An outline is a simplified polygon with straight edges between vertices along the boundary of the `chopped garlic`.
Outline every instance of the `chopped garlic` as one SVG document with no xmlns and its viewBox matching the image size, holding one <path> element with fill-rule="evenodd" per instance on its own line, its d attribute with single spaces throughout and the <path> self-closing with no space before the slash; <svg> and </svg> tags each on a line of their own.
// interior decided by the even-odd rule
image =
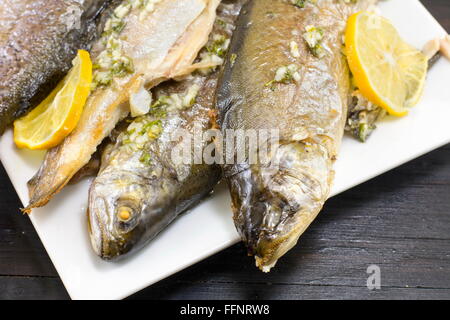
<svg viewBox="0 0 450 320">
<path fill-rule="evenodd" d="M 300 57 L 299 47 L 297 42 L 293 41 L 291 41 L 290 44 L 290 51 L 292 56 L 296 58 Z"/>
<path fill-rule="evenodd" d="M 323 37 L 323 31 L 319 28 L 310 25 L 305 28 L 306 32 L 304 34 L 304 38 L 308 44 L 310 48 L 313 48 L 319 44 Z"/>
<path fill-rule="evenodd" d="M 106 21 L 102 38 L 105 48 L 98 56 L 94 64 L 96 68 L 92 89 L 94 89 L 98 86 L 106 86 L 111 84 L 114 77 L 121 77 L 134 72 L 133 62 L 131 58 L 126 56 L 123 51 L 122 41 L 119 37 L 126 25 L 125 18 L 129 15 L 131 11 L 137 9 L 142 10 L 140 19 L 143 19 L 151 12 L 155 10 L 155 5 L 162 0 L 128 0 L 119 5 L 113 12 L 110 18 Z"/>
<path fill-rule="evenodd" d="M 143 9 L 139 17 L 139 18 L 141 21 L 145 19 L 148 14 L 152 13 L 155 9 L 155 5 L 161 1 L 162 0 L 145 0 L 143 4 Z"/>
<path fill-rule="evenodd" d="M 152 97 L 151 93 L 143 87 L 138 91 L 130 96 L 130 103 L 131 117 L 135 117 L 147 114 L 150 110 L 150 108 L 152 101 Z"/>
<path fill-rule="evenodd" d="M 162 113 L 166 112 L 174 112 L 178 111 L 183 110 L 190 107 L 194 104 L 200 88 L 197 84 L 193 84 L 186 92 L 184 95 L 180 96 L 180 94 L 175 93 L 168 96 L 162 96 L 153 104 L 151 108 L 156 112 Z"/>
<path fill-rule="evenodd" d="M 284 67 L 281 67 L 276 70 L 276 74 L 274 78 L 274 79 L 276 82 L 280 82 L 284 80 L 288 71 L 287 67 L 283 66 Z"/>
<path fill-rule="evenodd" d="M 128 127 L 126 132 L 122 133 L 119 139 L 122 141 L 122 145 L 134 151 L 138 150 L 142 150 L 147 142 L 157 139 L 161 134 L 163 130 L 162 121 L 160 120 L 155 120 L 154 118 L 147 116 L 142 116 L 135 119 Z"/>
<path fill-rule="evenodd" d="M 99 85 L 107 86 L 108 85 L 112 82 L 112 75 L 110 72 L 100 71 L 95 73 L 93 81 L 93 89 L 94 89 Z"/>
<path fill-rule="evenodd" d="M 132 7 L 130 3 L 125 3 L 119 6 L 114 10 L 114 14 L 117 18 L 122 19 L 127 16 L 130 12 Z"/>
<path fill-rule="evenodd" d="M 133 9 L 140 8 L 142 8 L 144 5 L 145 0 L 133 0 L 131 4 Z"/>
<path fill-rule="evenodd" d="M 295 6 L 300 8 L 304 8 L 307 2 L 314 3 L 312 4 L 316 3 L 316 0 L 291 0 L 291 3 Z M 347 0 L 346 0 L 344 1 L 349 1 Z"/>
<path fill-rule="evenodd" d="M 219 34 L 214 34 L 211 42 L 206 46 L 206 50 L 200 54 L 200 61 L 197 65 L 209 65 L 205 68 L 199 68 L 199 70 L 202 74 L 206 75 L 211 72 L 215 70 L 216 67 L 222 65 L 224 61 L 223 59 L 225 56 L 230 44 L 230 39 L 224 36 Z"/>
<path fill-rule="evenodd" d="M 309 47 L 312 54 L 318 58 L 322 58 L 325 54 L 321 44 L 324 35 L 322 29 L 311 25 L 307 26 L 306 25 L 305 31 L 306 31 L 303 36 Z"/>
<path fill-rule="evenodd" d="M 189 107 L 193 105 L 200 89 L 200 88 L 197 84 L 193 84 L 189 89 L 187 93 L 183 99 L 183 107 Z"/>
<path fill-rule="evenodd" d="M 276 70 L 274 80 L 271 81 L 266 84 L 266 86 L 270 86 L 274 83 L 287 83 L 292 82 L 292 80 L 299 82 L 301 79 L 300 73 L 298 71 L 298 66 L 294 64 L 289 64 L 291 65 L 280 67 Z"/>
<path fill-rule="evenodd" d="M 211 66 L 207 68 L 203 68 L 199 69 L 200 72 L 205 75 L 215 70 L 216 67 L 222 65 L 224 61 L 222 58 L 215 54 L 210 52 L 202 52 L 200 55 L 200 60 L 199 64 Z"/>
</svg>

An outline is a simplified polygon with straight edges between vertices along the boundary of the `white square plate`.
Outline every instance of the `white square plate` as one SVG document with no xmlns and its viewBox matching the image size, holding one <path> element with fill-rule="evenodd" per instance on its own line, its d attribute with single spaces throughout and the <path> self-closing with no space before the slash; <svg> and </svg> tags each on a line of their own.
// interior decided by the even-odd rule
<svg viewBox="0 0 450 320">
<path fill-rule="evenodd" d="M 132 294 L 209 256 L 237 242 L 239 238 L 232 223 L 228 192 L 220 186 L 216 193 L 188 214 L 182 216 L 141 252 L 120 263 L 107 263 L 93 254 L 88 237 L 85 213 L 89 181 L 85 180 L 79 184 L 65 188 L 47 207 L 34 211 L 30 218 L 71 297 L 75 299 L 120 299 Z M 407 117 L 400 119 L 388 119 L 381 124 L 365 145 L 350 138 L 345 138 L 336 168 L 337 173 L 333 196 L 450 142 L 449 122 L 450 118 L 450 62 L 442 58 L 430 71 L 423 100 Z M 418 0 L 392 0 L 380 3 L 382 14 L 391 19 L 406 40 L 420 49 L 430 39 L 443 36 L 446 32 L 433 18 Z M 28 204 L 28 197 L 26 183 L 37 170 L 43 157 L 43 153 L 19 150 L 13 144 L 12 133 L 9 129 L 0 140 L 0 158 L 22 202 Z"/>
</svg>

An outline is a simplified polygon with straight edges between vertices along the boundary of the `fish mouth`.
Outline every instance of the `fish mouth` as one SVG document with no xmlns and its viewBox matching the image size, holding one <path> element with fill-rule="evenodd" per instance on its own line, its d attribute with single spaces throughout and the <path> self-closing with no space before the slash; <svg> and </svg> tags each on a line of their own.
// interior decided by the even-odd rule
<svg viewBox="0 0 450 320">
<path fill-rule="evenodd" d="M 97 198 L 92 201 L 87 209 L 88 229 L 93 250 L 101 259 L 109 261 L 117 260 L 128 253 L 131 249 L 122 236 L 115 231 L 114 224 L 114 220 L 110 213 L 106 201 L 102 198 Z"/>
<path fill-rule="evenodd" d="M 254 176 L 254 173 L 250 168 L 234 176 L 230 180 L 235 224 L 244 241 L 246 242 L 248 254 L 255 257 L 257 267 L 264 272 L 268 272 L 273 268 L 280 257 L 295 245 L 300 235 L 294 222 L 301 209 L 302 204 L 294 200 L 288 198 L 267 186 L 260 184 Z"/>
<path fill-rule="evenodd" d="M 97 255 L 104 260 L 117 260 L 122 257 L 128 255 L 139 243 L 142 232 L 141 219 L 143 203 L 139 200 L 143 197 L 136 181 L 127 177 L 127 184 L 121 173 L 116 173 L 112 179 L 106 179 L 100 175 L 90 186 L 87 211 L 88 229 L 92 247 Z M 118 186 L 118 181 L 123 184 Z"/>
<path fill-rule="evenodd" d="M 293 141 L 282 145 L 275 151 L 275 157 L 278 168 L 250 165 L 229 177 L 229 182 L 232 199 L 235 223 L 248 248 L 248 253 L 255 256 L 257 266 L 264 272 L 268 272 L 275 264 L 279 258 L 292 248 L 320 210 L 323 205 L 316 200 L 323 197 L 323 193 L 329 192 L 325 185 L 330 178 L 326 175 L 313 175 L 309 173 L 311 167 L 317 168 L 326 166 L 328 160 L 313 161 L 324 150 L 319 146 L 310 145 L 303 142 Z M 306 147 L 309 151 L 305 152 Z"/>
</svg>

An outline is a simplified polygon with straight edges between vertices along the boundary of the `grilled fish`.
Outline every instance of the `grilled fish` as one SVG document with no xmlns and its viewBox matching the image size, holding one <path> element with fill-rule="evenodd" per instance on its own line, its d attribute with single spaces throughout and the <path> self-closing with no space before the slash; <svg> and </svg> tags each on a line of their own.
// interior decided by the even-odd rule
<svg viewBox="0 0 450 320">
<path fill-rule="evenodd" d="M 302 6 L 293 1 L 277 0 L 250 0 L 242 10 L 231 44 L 229 54 L 234 56 L 233 62 L 227 61 L 219 83 L 217 98 L 218 120 L 224 132 L 228 129 L 256 129 L 279 130 L 279 145 L 270 156 L 270 161 L 252 163 L 247 159 L 241 163 L 223 165 L 224 173 L 230 189 L 235 224 L 251 255 L 255 255 L 256 265 L 267 273 L 283 255 L 295 245 L 301 235 L 318 214 L 329 195 L 334 174 L 333 167 L 343 137 L 350 92 L 349 70 L 342 52 L 342 39 L 347 19 L 352 13 L 365 9 L 375 1 L 366 0 L 352 1 L 330 0 L 304 1 Z"/>
<path fill-rule="evenodd" d="M 100 12 L 111 0 L 5 0 L 0 3 L 0 102 L 0 134 L 4 132 L 5 128 L 14 120 L 39 103 L 46 96 L 69 69 L 78 49 L 88 49 L 97 35 L 97 25 L 100 20 Z"/>
<path fill-rule="evenodd" d="M 89 230 L 94 251 L 102 258 L 108 260 L 116 259 L 139 249 L 151 240 L 181 213 L 193 206 L 210 193 L 221 177 L 221 169 L 219 165 L 195 164 L 193 155 L 189 161 L 180 162 L 172 157 L 172 152 L 180 143 L 177 139 L 173 139 L 171 135 L 181 129 L 187 134 L 193 135 L 195 130 L 202 132 L 212 128 L 215 124 L 213 115 L 214 97 L 217 86 L 218 65 L 215 70 L 197 72 L 182 81 L 163 84 L 153 90 L 153 94 L 156 98 L 150 113 L 135 120 L 122 132 L 115 144 L 106 149 L 102 157 L 102 167 L 97 177 L 93 182 L 90 189 L 88 210 Z M 218 7 L 218 17 L 206 48 L 201 51 L 197 67 L 210 59 L 210 55 L 215 54 L 219 64 L 229 42 L 235 19 L 241 7 L 241 1 L 225 1 Z M 202 150 L 209 143 L 206 138 L 202 144 L 196 146 Z"/>
<path fill-rule="evenodd" d="M 97 70 L 94 76 L 94 82 L 97 87 L 92 91 L 87 101 L 79 123 L 74 131 L 58 146 L 49 150 L 38 172 L 29 182 L 30 203 L 24 211 L 29 213 L 32 208 L 43 206 L 70 181 L 73 176 L 87 163 L 101 142 L 113 129 L 117 123 L 128 115 L 130 110 L 129 98 L 142 92 L 145 88 L 150 88 L 165 80 L 185 75 L 191 71 L 192 64 L 198 53 L 207 41 L 213 25 L 219 0 L 152 0 L 146 1 L 134 0 L 124 2 L 114 10 L 114 15 L 106 22 L 104 35 L 94 46 L 92 52 Z"/>
</svg>

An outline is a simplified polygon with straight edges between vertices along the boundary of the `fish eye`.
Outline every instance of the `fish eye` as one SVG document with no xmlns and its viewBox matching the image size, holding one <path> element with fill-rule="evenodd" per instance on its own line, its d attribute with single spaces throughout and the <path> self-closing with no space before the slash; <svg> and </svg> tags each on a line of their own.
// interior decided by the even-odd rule
<svg viewBox="0 0 450 320">
<path fill-rule="evenodd" d="M 139 221 L 139 217 L 141 210 L 141 205 L 139 201 L 134 193 L 122 194 L 121 197 L 117 199 L 114 205 L 115 209 L 111 212 L 114 214 L 114 226 L 115 230 L 121 234 L 129 233 L 138 225 Z"/>
<path fill-rule="evenodd" d="M 119 207 L 117 211 L 117 216 L 119 220 L 120 221 L 125 222 L 129 221 L 132 217 L 133 210 L 131 208 L 121 206 L 123 207 Z"/>
</svg>

